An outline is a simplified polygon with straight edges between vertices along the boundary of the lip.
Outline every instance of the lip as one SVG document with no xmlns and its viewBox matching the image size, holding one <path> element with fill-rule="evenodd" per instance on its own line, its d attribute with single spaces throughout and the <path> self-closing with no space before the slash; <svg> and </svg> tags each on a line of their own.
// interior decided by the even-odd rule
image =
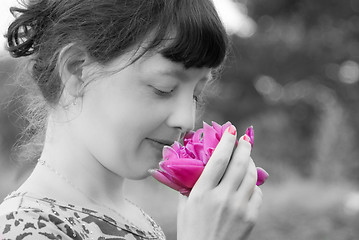
<svg viewBox="0 0 359 240">
<path fill-rule="evenodd" d="M 171 146 L 174 142 L 174 141 L 159 139 L 146 138 L 156 145 L 160 146 L 162 148 L 165 146 Z"/>
</svg>

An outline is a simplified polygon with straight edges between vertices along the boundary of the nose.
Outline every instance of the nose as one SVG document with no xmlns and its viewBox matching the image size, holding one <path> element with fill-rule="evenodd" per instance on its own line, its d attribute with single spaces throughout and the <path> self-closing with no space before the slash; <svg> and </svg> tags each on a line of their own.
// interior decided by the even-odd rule
<svg viewBox="0 0 359 240">
<path fill-rule="evenodd" d="M 196 105 L 191 95 L 191 98 L 184 100 L 183 99 L 178 101 L 177 102 L 176 106 L 172 109 L 171 113 L 167 120 L 167 125 L 173 128 L 179 129 L 182 133 L 192 130 L 194 127 L 195 121 Z"/>
</svg>

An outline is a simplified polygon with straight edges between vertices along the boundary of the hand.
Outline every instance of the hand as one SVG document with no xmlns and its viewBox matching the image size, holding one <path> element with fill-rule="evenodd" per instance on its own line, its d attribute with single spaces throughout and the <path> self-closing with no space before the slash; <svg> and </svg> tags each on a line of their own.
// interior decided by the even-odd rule
<svg viewBox="0 0 359 240">
<path fill-rule="evenodd" d="M 236 134 L 230 134 L 227 129 L 200 177 L 191 192 L 188 198 L 184 196 L 180 196 L 178 212 L 177 235 L 177 240 L 242 240 L 247 239 L 256 221 L 262 201 L 262 193 L 260 189 L 256 184 L 257 178 L 257 172 L 253 161 L 250 157 L 251 145 L 241 137 L 236 148 L 235 146 Z"/>
</svg>

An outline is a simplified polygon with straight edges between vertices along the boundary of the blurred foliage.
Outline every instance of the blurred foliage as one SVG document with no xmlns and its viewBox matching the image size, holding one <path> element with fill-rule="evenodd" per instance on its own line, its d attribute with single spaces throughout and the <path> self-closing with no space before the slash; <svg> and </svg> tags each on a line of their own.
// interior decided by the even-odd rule
<svg viewBox="0 0 359 240">
<path fill-rule="evenodd" d="M 302 176 L 316 176 L 335 180 L 343 176 L 355 182 L 359 182 L 359 175 L 355 174 L 359 169 L 359 154 L 357 147 L 359 140 L 359 113 L 357 109 L 359 101 L 359 0 L 319 0 L 315 1 L 305 0 L 254 0 L 246 1 L 238 1 L 246 4 L 249 16 L 257 23 L 257 32 L 247 39 L 232 36 L 232 50 L 220 81 L 218 95 L 209 96 L 208 111 L 204 119 L 222 121 L 230 120 L 244 128 L 243 124 L 253 124 L 256 131 L 256 147 L 254 153 L 258 158 L 258 162 L 267 168 L 279 178 L 280 174 L 276 169 L 279 164 L 286 165 Z"/>
<path fill-rule="evenodd" d="M 358 239 L 359 229 L 358 231 L 359 217 L 358 211 L 354 212 L 347 208 L 344 200 L 351 189 L 348 185 L 334 184 L 329 185 L 322 182 L 304 181 L 306 180 L 296 181 L 289 180 L 288 182 L 281 184 L 264 186 L 265 203 L 262 209 L 261 215 L 253 232 L 250 239 L 275 240 L 353 240 Z"/>
</svg>

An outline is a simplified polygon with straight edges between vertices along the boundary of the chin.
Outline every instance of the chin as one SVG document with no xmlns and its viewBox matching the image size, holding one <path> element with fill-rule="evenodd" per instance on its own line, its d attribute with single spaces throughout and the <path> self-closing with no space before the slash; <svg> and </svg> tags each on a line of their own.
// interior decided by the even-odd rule
<svg viewBox="0 0 359 240">
<path fill-rule="evenodd" d="M 141 180 L 145 179 L 150 176 L 150 173 L 146 170 L 142 171 L 144 172 L 137 172 L 137 173 L 130 176 L 125 177 L 129 179 L 132 180 Z"/>
<path fill-rule="evenodd" d="M 132 180 L 141 180 L 146 178 L 150 176 L 149 169 L 158 169 L 159 167 L 159 163 L 162 159 L 162 153 L 159 153 L 150 149 L 153 151 L 146 151 L 132 159 L 133 164 L 131 164 L 131 167 L 127 173 L 125 177 Z"/>
</svg>

